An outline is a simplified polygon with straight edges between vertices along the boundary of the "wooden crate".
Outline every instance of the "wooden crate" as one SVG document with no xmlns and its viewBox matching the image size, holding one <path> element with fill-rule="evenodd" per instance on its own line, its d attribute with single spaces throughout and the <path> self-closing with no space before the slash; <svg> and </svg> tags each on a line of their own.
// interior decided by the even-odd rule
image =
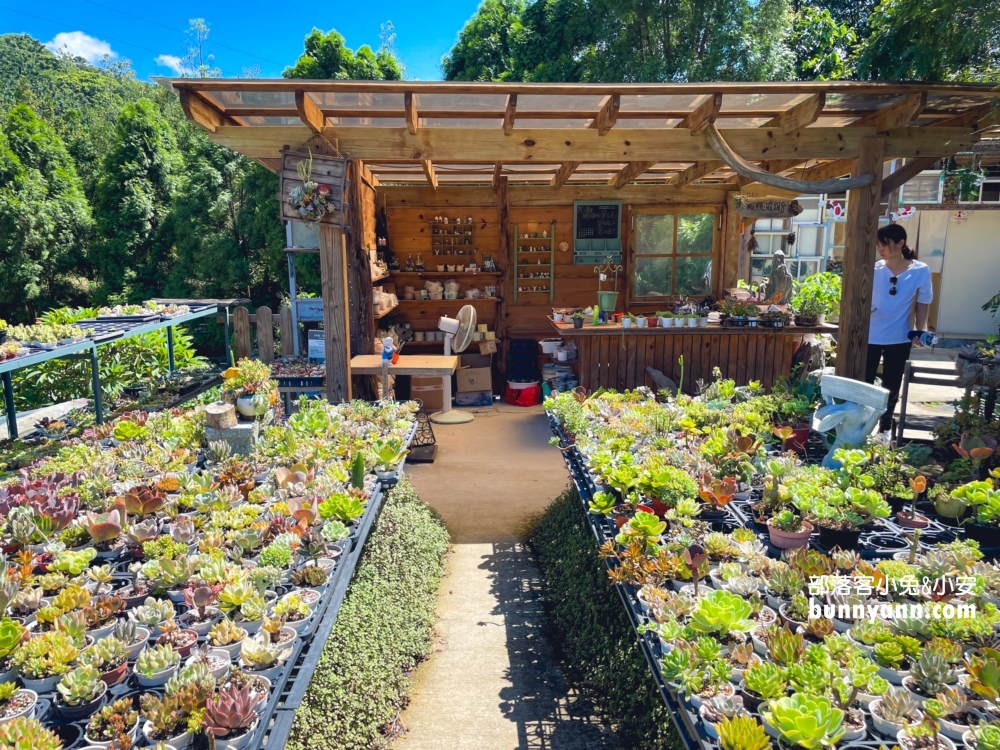
<svg viewBox="0 0 1000 750">
<path fill-rule="evenodd" d="M 344 195 L 346 172 L 346 159 L 313 153 L 311 180 L 321 184 L 328 184 L 331 188 L 330 201 L 334 208 L 333 212 L 329 212 L 318 222 L 343 226 L 346 220 L 345 213 Z M 291 190 L 302 185 L 296 170 L 297 165 L 301 162 L 307 162 L 310 154 L 296 151 L 282 151 L 282 168 L 280 174 L 280 198 L 282 219 L 304 220 L 287 201 Z"/>
</svg>

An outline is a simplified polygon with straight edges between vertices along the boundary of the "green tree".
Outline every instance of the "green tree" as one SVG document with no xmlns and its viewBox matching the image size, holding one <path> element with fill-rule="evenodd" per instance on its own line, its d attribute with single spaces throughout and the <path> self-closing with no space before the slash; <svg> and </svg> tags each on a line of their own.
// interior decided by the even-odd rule
<svg viewBox="0 0 1000 750">
<path fill-rule="evenodd" d="M 442 60 L 442 68 L 445 80 L 488 81 L 503 81 L 512 79 L 514 62 L 513 58 L 515 36 L 521 32 L 520 14 L 524 12 L 525 0 L 484 0 L 474 15 L 465 25 L 459 34 L 458 42 Z"/>
<path fill-rule="evenodd" d="M 76 300 L 87 284 L 80 282 L 77 270 L 83 263 L 83 248 L 92 226 L 92 217 L 72 160 L 64 144 L 54 130 L 25 105 L 16 105 L 7 114 L 0 136 L 0 263 L 4 270 L 4 282 L 0 287 L 0 298 L 5 310 L 4 317 L 30 321 L 44 307 Z"/>
<path fill-rule="evenodd" d="M 103 163 L 103 172 L 96 186 L 95 204 L 98 238 L 92 251 L 92 260 L 102 286 L 102 296 L 109 298 L 121 296 L 134 300 L 146 299 L 155 295 L 172 263 L 170 224 L 166 220 L 170 212 L 175 182 L 173 173 L 177 159 L 175 137 L 172 129 L 149 99 L 140 99 L 123 107 L 119 115 L 112 146 Z"/>
<path fill-rule="evenodd" d="M 805 5 L 794 16 L 789 44 L 795 57 L 795 75 L 799 80 L 836 80 L 850 77 L 852 70 L 850 58 L 858 36 L 849 25 L 836 22 L 828 9 Z"/>
<path fill-rule="evenodd" d="M 282 75 L 286 78 L 343 79 L 348 80 L 401 80 L 404 72 L 402 65 L 391 48 L 391 44 L 384 42 L 376 53 L 367 44 L 360 47 L 356 53 L 346 46 L 344 37 L 335 30 L 324 33 L 315 27 L 305 39 L 303 53 L 292 67 L 286 68 Z"/>
<path fill-rule="evenodd" d="M 859 78 L 876 80 L 965 80 L 1000 81 L 1000 4 L 995 0 L 882 0 L 870 16 L 871 34 L 861 42 L 856 64 Z"/>
</svg>

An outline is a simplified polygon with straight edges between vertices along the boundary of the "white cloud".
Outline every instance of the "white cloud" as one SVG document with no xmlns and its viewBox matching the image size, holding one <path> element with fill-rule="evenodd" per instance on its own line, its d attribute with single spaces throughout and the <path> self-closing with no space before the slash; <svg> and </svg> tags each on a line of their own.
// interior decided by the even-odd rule
<svg viewBox="0 0 1000 750">
<path fill-rule="evenodd" d="M 161 54 L 155 58 L 155 62 L 159 65 L 170 68 L 177 76 L 182 75 L 185 69 L 182 58 L 173 55 Z"/>
<path fill-rule="evenodd" d="M 119 56 L 112 49 L 108 42 L 92 37 L 81 31 L 60 32 L 50 41 L 43 45 L 54 53 L 67 53 L 73 56 L 82 58 L 93 64 L 98 62 L 106 55 L 113 59 Z"/>
</svg>

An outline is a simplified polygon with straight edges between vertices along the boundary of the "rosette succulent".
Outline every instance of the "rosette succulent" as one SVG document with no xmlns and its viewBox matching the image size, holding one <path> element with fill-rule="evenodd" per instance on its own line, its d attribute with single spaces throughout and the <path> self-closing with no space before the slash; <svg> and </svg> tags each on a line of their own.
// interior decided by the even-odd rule
<svg viewBox="0 0 1000 750">
<path fill-rule="evenodd" d="M 178 665 L 180 661 L 180 656 L 170 644 L 162 644 L 143 650 L 138 657 L 136 664 L 136 670 L 148 678 L 168 670 Z"/>
<path fill-rule="evenodd" d="M 716 633 L 723 637 L 730 633 L 751 631 L 757 625 L 750 617 L 752 608 L 742 597 L 725 590 L 713 590 L 698 600 L 696 607 L 692 613 L 689 625 L 695 631 L 701 633 Z"/>
<path fill-rule="evenodd" d="M 767 708 L 762 710 L 762 715 L 778 732 L 785 742 L 811 750 L 833 746 L 844 734 L 844 711 L 834 707 L 828 698 L 800 693 L 770 701 Z"/>
<path fill-rule="evenodd" d="M 80 666 L 65 674 L 57 686 L 60 699 L 63 703 L 72 706 L 80 706 L 91 702 L 99 697 L 103 692 L 105 686 L 101 680 L 99 672 L 94 666 Z"/>
<path fill-rule="evenodd" d="M 259 695 L 245 684 L 242 688 L 224 687 L 214 696 L 208 698 L 205 709 L 205 728 L 212 734 L 220 738 L 242 735 L 257 720 L 256 707 L 259 701 Z"/>
</svg>

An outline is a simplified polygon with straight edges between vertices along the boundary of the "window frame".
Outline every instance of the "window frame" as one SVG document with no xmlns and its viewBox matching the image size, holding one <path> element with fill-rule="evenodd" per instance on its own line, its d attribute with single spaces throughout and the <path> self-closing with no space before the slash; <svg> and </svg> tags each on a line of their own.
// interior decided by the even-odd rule
<svg viewBox="0 0 1000 750">
<path fill-rule="evenodd" d="M 673 205 L 640 206 L 631 208 L 627 272 L 627 300 L 629 305 L 657 305 L 666 302 L 672 302 L 689 295 L 675 294 L 674 287 L 677 277 L 676 270 L 678 258 L 709 258 L 711 276 L 708 292 L 703 296 L 708 297 L 713 296 L 719 268 L 719 260 L 721 253 L 723 206 L 716 204 L 677 204 Z M 671 215 L 675 217 L 673 225 L 673 244 L 671 253 L 638 253 L 637 221 L 639 215 Z M 671 280 L 671 295 L 638 297 L 635 292 L 635 274 L 639 258 L 670 258 L 672 271 Z M 713 232 L 710 252 L 677 254 L 678 215 L 709 214 L 713 216 Z"/>
</svg>

